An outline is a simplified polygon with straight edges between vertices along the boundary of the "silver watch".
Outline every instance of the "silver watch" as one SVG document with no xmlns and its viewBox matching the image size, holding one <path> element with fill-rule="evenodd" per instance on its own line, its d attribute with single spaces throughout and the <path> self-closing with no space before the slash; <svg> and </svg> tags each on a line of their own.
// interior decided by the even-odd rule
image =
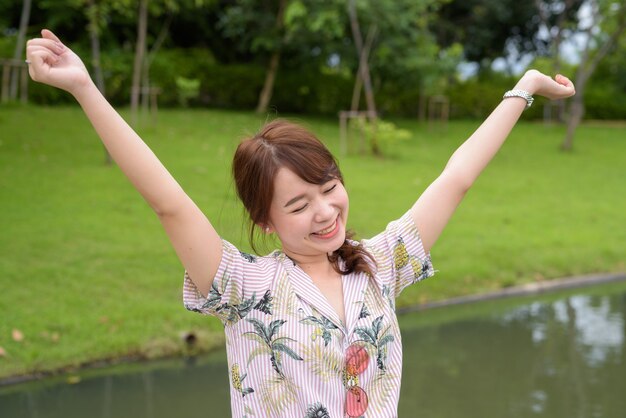
<svg viewBox="0 0 626 418">
<path fill-rule="evenodd" d="M 526 108 L 532 107 L 531 106 L 534 100 L 533 96 L 528 92 L 524 90 L 516 89 L 512 90 L 508 90 L 503 96 L 503 99 L 513 97 L 519 97 L 524 99 L 527 101 Z"/>
</svg>

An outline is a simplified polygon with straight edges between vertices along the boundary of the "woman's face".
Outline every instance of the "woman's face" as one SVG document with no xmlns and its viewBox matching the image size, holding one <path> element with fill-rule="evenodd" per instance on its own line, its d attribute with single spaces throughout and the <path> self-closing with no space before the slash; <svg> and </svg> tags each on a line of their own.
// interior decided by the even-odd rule
<svg viewBox="0 0 626 418">
<path fill-rule="evenodd" d="M 349 202 L 346 190 L 341 182 L 337 178 L 320 185 L 312 184 L 305 181 L 288 168 L 281 167 L 274 180 L 274 194 L 270 209 L 270 221 L 268 225 L 270 232 L 275 232 L 281 240 L 285 254 L 297 261 L 303 262 L 312 258 L 323 256 L 338 249 L 345 241 Z"/>
</svg>

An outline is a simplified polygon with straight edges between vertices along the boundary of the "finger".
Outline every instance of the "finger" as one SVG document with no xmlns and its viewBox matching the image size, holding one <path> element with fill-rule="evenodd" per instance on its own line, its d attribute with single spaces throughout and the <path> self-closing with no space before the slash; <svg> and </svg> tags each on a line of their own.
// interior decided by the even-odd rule
<svg viewBox="0 0 626 418">
<path fill-rule="evenodd" d="M 555 81 L 556 81 L 560 84 L 568 87 L 571 86 L 573 86 L 573 83 L 566 77 L 560 74 L 557 74 L 555 77 Z"/>
<path fill-rule="evenodd" d="M 43 38 L 50 39 L 57 42 L 61 43 L 60 39 L 51 31 L 47 29 L 42 29 L 41 34 Z"/>
<path fill-rule="evenodd" d="M 49 48 L 45 46 L 41 45 L 29 45 L 26 50 L 26 53 L 27 57 L 32 53 L 40 51 L 47 51 L 57 55 L 56 51 L 52 50 Z"/>
<path fill-rule="evenodd" d="M 60 55 L 67 49 L 56 41 L 50 39 L 40 38 L 36 38 L 28 41 L 27 46 L 27 50 L 29 46 L 30 47 L 44 47 L 49 49 Z"/>
<path fill-rule="evenodd" d="M 30 65 L 38 69 L 47 65 L 53 65 L 59 61 L 59 56 L 48 50 L 42 49 L 40 50 L 32 51 L 29 56 L 31 63 Z"/>
<path fill-rule="evenodd" d="M 42 75 L 45 74 L 51 65 L 54 65 L 58 60 L 58 56 L 48 50 L 42 49 L 40 50 L 32 51 L 29 55 L 30 64 L 29 67 L 29 73 L 32 79 L 36 81 L 40 81 L 42 79 Z"/>
<path fill-rule="evenodd" d="M 32 46 L 27 49 L 26 57 L 29 64 L 29 72 L 32 76 L 31 70 L 34 68 L 36 72 L 41 66 L 48 65 L 55 65 L 61 59 L 58 55 L 52 51 L 44 47 L 36 46 Z"/>
<path fill-rule="evenodd" d="M 561 91 L 558 94 L 558 98 L 565 98 L 573 96 L 576 92 L 575 93 L 575 88 L 572 82 L 566 77 L 561 75 L 556 75 L 555 80 L 559 85 Z"/>
</svg>

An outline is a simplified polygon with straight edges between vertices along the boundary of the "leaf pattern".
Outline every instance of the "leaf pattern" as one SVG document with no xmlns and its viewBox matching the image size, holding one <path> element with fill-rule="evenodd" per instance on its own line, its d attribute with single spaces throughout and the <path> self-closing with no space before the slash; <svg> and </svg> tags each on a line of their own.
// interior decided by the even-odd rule
<svg viewBox="0 0 626 418">
<path fill-rule="evenodd" d="M 282 368 L 282 358 L 281 353 L 284 353 L 295 360 L 302 361 L 303 359 L 294 351 L 286 345 L 287 341 L 295 342 L 296 341 L 288 337 L 274 337 L 281 326 L 288 322 L 282 319 L 271 321 L 268 326 L 256 318 L 250 318 L 246 320 L 253 325 L 255 331 L 250 331 L 243 333 L 243 337 L 248 336 L 262 346 L 264 351 L 254 351 L 254 357 L 267 352 L 270 356 L 270 362 L 274 370 L 282 377 L 285 377 Z M 253 358 L 251 354 L 248 359 L 248 365 Z"/>
<path fill-rule="evenodd" d="M 371 315 L 370 314 L 365 303 L 363 303 L 362 306 L 361 310 L 359 314 L 358 319 L 362 319 L 367 317 Z"/>
<path fill-rule="evenodd" d="M 392 328 L 390 324 L 381 334 L 381 329 L 384 316 L 382 315 L 372 321 L 371 326 L 359 327 L 355 328 L 354 332 L 359 336 L 361 340 L 369 344 L 375 348 L 376 354 L 377 367 L 384 372 L 386 369 L 386 364 L 388 348 L 386 346 L 396 340 L 391 332 Z"/>
<path fill-rule="evenodd" d="M 298 394 L 299 388 L 291 378 L 287 378 L 284 376 L 278 376 L 274 375 L 265 380 L 259 389 L 266 412 L 265 416 L 280 416 L 283 410 L 289 405 L 296 401 Z"/>
<path fill-rule="evenodd" d="M 272 306 L 272 298 L 270 290 L 268 289 L 265 293 L 263 297 L 261 299 L 254 307 L 254 309 L 258 310 L 266 314 L 270 315 L 273 313 L 271 312 Z"/>
<path fill-rule="evenodd" d="M 245 259 L 247 262 L 252 263 L 256 263 L 257 260 L 255 256 L 251 254 L 240 251 L 240 253 L 241 257 Z"/>
<path fill-rule="evenodd" d="M 318 316 L 312 315 L 306 317 L 300 321 L 301 323 L 315 326 L 315 331 L 311 335 L 312 341 L 315 341 L 318 336 L 321 336 L 324 342 L 324 345 L 327 346 L 331 342 L 332 336 L 331 331 L 338 330 L 338 327 L 334 323 L 324 316 L 322 315 Z"/>
</svg>

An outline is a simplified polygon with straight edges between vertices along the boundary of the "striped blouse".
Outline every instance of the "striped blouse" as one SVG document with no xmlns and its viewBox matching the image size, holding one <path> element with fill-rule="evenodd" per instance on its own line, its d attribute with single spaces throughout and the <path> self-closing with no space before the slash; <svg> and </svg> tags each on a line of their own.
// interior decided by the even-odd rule
<svg viewBox="0 0 626 418">
<path fill-rule="evenodd" d="M 210 292 L 206 298 L 201 295 L 186 273 L 184 280 L 184 305 L 189 310 L 216 316 L 224 323 L 230 382 L 232 417 L 250 417 L 333 417 L 396 417 L 399 397 L 402 365 L 402 345 L 395 309 L 395 299 L 404 287 L 435 274 L 429 257 L 425 252 L 412 217 L 407 213 L 397 221 L 391 222 L 383 232 L 371 239 L 361 241 L 364 248 L 372 254 L 377 264 L 371 268 L 375 274 L 357 273 L 342 276 L 346 321 L 345 325 L 309 276 L 280 250 L 259 258 L 242 252 L 224 240 L 222 259 Z"/>
</svg>

